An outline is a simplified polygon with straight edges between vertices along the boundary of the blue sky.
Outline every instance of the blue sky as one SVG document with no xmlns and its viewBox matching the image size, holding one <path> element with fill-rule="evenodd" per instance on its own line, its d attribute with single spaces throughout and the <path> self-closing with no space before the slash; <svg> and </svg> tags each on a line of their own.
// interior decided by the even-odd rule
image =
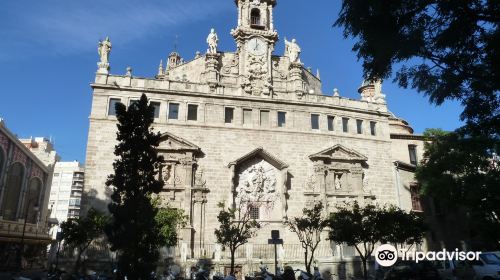
<svg viewBox="0 0 500 280">
<path fill-rule="evenodd" d="M 206 51 L 205 39 L 211 27 L 215 27 L 220 39 L 219 48 L 223 51 L 234 51 L 235 45 L 229 31 L 236 26 L 236 8 L 233 0 L 106 0 L 69 1 L 65 0 L 1 0 L 0 5 L 0 117 L 6 120 L 8 128 L 20 137 L 40 136 L 51 137 L 64 161 L 77 160 L 84 162 L 91 100 L 91 89 L 89 84 L 93 81 L 98 61 L 97 41 L 109 35 L 113 44 L 113 49 L 110 58 L 112 74 L 124 74 L 127 66 L 131 66 L 135 76 L 151 77 L 156 74 L 159 61 L 172 51 L 177 36 L 178 50 L 185 59 L 193 58 L 196 51 Z M 338 88 L 341 96 L 358 99 L 357 91 L 362 79 L 361 64 L 351 50 L 354 41 L 343 39 L 341 28 L 331 27 L 337 17 L 341 1 L 325 1 L 279 0 L 275 12 L 275 26 L 281 35 L 275 53 L 282 54 L 284 49 L 284 38 L 296 38 L 302 49 L 301 60 L 308 66 L 320 69 L 324 93 L 331 94 L 334 88 Z M 457 102 L 448 102 L 438 108 L 429 104 L 426 97 L 411 90 L 401 89 L 390 81 L 385 81 L 383 88 L 391 111 L 411 124 L 418 134 L 430 126 L 451 130 L 461 125 L 459 118 L 461 107 Z"/>
</svg>

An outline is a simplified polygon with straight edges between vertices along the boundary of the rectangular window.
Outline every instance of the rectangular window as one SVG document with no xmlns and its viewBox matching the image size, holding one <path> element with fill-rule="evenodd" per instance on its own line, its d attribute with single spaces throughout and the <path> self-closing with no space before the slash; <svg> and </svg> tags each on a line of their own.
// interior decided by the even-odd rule
<svg viewBox="0 0 500 280">
<path fill-rule="evenodd" d="M 269 126 L 269 111 L 262 110 L 261 112 L 260 110 L 260 125 L 263 126 Z"/>
<path fill-rule="evenodd" d="M 150 106 L 151 104 L 154 108 L 154 118 L 159 118 L 160 110 L 160 103 L 158 102 L 150 102 Z"/>
<path fill-rule="evenodd" d="M 409 154 L 410 162 L 411 164 L 416 165 L 417 165 L 417 158 L 416 149 L 416 145 L 408 145 Z"/>
<path fill-rule="evenodd" d="M 363 134 L 363 121 L 361 120 L 356 120 L 357 135 L 358 134 Z"/>
<path fill-rule="evenodd" d="M 419 186 L 414 184 L 410 186 L 410 191 L 412 206 L 412 210 L 415 211 L 422 211 L 421 198 L 420 200 Z"/>
<path fill-rule="evenodd" d="M 315 130 L 319 129 L 319 115 L 317 114 L 311 114 L 311 128 L 313 129 L 317 129 Z"/>
<path fill-rule="evenodd" d="M 286 123 L 286 112 L 278 112 L 278 127 L 285 127 Z"/>
<path fill-rule="evenodd" d="M 243 124 L 251 124 L 252 122 L 252 110 L 250 109 L 243 109 Z"/>
<path fill-rule="evenodd" d="M 225 123 L 233 123 L 234 117 L 234 108 L 226 107 L 225 110 Z"/>
<path fill-rule="evenodd" d="M 121 100 L 117 98 L 111 98 L 109 102 L 108 112 L 108 116 L 116 116 L 116 104 L 121 102 Z"/>
<path fill-rule="evenodd" d="M 259 207 L 257 206 L 250 206 L 248 211 L 250 212 L 250 218 L 256 220 L 258 220 L 260 218 L 260 214 Z"/>
<path fill-rule="evenodd" d="M 198 105 L 190 104 L 188 106 L 188 114 L 187 119 L 190 121 L 197 121 L 198 109 Z"/>
<path fill-rule="evenodd" d="M 130 102 L 129 107 L 133 105 L 138 103 L 140 101 L 136 99 L 133 100 L 130 100 Z"/>
<path fill-rule="evenodd" d="M 59 173 L 55 173 L 54 172 L 53 177 L 59 177 Z"/>
<path fill-rule="evenodd" d="M 376 122 L 371 121 L 370 124 L 370 131 L 372 136 L 375 136 L 376 134 Z"/>
<path fill-rule="evenodd" d="M 168 119 L 178 119 L 179 113 L 179 104 L 177 103 L 170 103 L 169 106 Z"/>
<path fill-rule="evenodd" d="M 350 132 L 349 131 L 349 126 L 348 128 L 349 123 L 349 119 L 347 118 L 342 118 L 342 128 L 344 133 Z"/>
<path fill-rule="evenodd" d="M 334 131 L 334 118 L 333 116 L 329 116 L 327 117 L 328 131 Z"/>
</svg>

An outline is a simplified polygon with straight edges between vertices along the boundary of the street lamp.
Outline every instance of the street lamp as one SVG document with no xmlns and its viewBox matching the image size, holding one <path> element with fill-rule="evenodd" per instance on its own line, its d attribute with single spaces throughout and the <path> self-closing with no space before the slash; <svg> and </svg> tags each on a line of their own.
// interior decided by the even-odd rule
<svg viewBox="0 0 500 280">
<path fill-rule="evenodd" d="M 20 249 L 18 253 L 18 270 L 21 271 L 22 267 L 22 259 L 24 252 L 24 241 L 26 228 L 28 217 L 29 211 L 29 207 L 34 199 L 32 198 L 31 197 L 28 201 L 26 208 L 24 219 L 24 223 L 23 228 L 21 240 Z M 39 211 L 39 208 L 37 204 L 36 203 L 33 207 L 33 209 L 35 212 L 35 213 Z"/>
</svg>

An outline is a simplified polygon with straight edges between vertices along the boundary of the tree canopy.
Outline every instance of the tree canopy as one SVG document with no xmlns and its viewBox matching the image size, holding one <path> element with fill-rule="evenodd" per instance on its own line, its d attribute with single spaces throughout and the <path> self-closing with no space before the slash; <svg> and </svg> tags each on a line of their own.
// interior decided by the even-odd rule
<svg viewBox="0 0 500 280">
<path fill-rule="evenodd" d="M 500 228 L 498 194 L 499 179 L 498 170 L 500 147 L 500 2 L 486 0 L 344 0 L 336 26 L 344 27 L 344 36 L 356 39 L 353 49 L 363 62 L 364 75 L 367 79 L 392 78 L 402 87 L 411 87 L 429 97 L 430 102 L 440 105 L 446 100 L 458 100 L 464 107 L 460 117 L 465 125 L 448 134 L 438 130 L 431 130 L 426 133 L 432 141 L 426 144 L 425 159 L 416 171 L 424 193 L 433 197 L 434 201 L 443 202 L 451 207 L 459 205 L 466 213 L 462 218 L 470 221 L 471 229 L 480 233 L 476 237 L 480 239 L 492 235 L 496 241 L 500 236 Z M 487 237 L 484 243 L 495 244 Z"/>
<path fill-rule="evenodd" d="M 403 87 L 411 86 L 429 97 L 430 101 L 439 105 L 448 99 L 459 100 L 465 108 L 461 116 L 471 132 L 498 136 L 500 105 L 499 91 L 500 87 L 500 2 L 483 0 L 343 0 L 342 9 L 335 24 L 344 28 L 344 36 L 357 39 L 353 49 L 363 61 L 364 73 L 367 79 L 388 78 L 393 74 L 393 68 L 398 67 L 394 79 Z"/>
<path fill-rule="evenodd" d="M 416 177 L 421 183 L 424 194 L 437 198 L 450 209 L 464 209 L 467 214 L 462 219 L 468 219 L 475 236 L 470 236 L 474 241 L 494 245 L 500 238 L 500 163 L 491 149 L 497 144 L 491 138 L 484 136 L 468 136 L 455 132 L 445 132 L 438 130 L 429 130 L 424 134 L 433 138 L 432 142 L 426 144 L 425 159 L 424 164 L 417 168 Z M 479 248 L 483 249 L 494 249 L 492 248 Z"/>
<path fill-rule="evenodd" d="M 82 254 L 86 251 L 93 241 L 102 236 L 104 228 L 108 218 L 107 216 L 91 207 L 85 217 L 79 217 L 75 219 L 69 219 L 61 224 L 61 228 L 63 235 L 63 239 L 68 246 L 77 249 L 77 257 L 74 268 L 75 272 L 78 272 L 80 268 L 81 258 Z"/>
</svg>

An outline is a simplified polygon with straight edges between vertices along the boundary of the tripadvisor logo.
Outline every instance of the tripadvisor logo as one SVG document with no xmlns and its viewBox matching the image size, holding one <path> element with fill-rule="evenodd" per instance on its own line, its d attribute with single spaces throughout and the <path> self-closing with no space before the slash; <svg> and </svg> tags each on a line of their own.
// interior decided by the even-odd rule
<svg viewBox="0 0 500 280">
<path fill-rule="evenodd" d="M 395 247 L 389 244 L 386 244 L 379 246 L 375 252 L 375 255 L 376 261 L 380 266 L 387 267 L 391 266 L 395 264 L 398 258 L 397 255 L 397 251 Z"/>
<path fill-rule="evenodd" d="M 403 261 L 413 260 L 417 263 L 420 261 L 432 261 L 439 260 L 437 261 L 450 260 L 463 261 L 467 260 L 470 261 L 479 260 L 479 256 L 482 252 L 477 252 L 469 251 L 467 252 L 456 249 L 453 251 L 448 251 L 444 249 L 440 251 L 431 251 L 425 252 L 413 250 L 408 250 L 404 248 L 398 250 L 393 246 L 389 244 L 384 244 L 379 246 L 375 252 L 375 258 L 377 263 L 381 266 L 386 267 L 394 265 L 398 259 L 398 255 Z"/>
</svg>

